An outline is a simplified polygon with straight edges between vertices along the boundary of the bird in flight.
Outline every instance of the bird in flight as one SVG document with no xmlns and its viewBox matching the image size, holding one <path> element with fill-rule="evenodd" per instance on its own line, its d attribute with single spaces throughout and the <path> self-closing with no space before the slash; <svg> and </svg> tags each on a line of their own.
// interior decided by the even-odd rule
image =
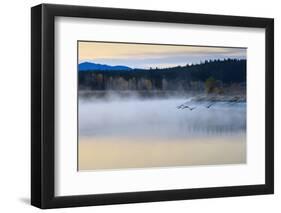
<svg viewBox="0 0 281 213">
<path fill-rule="evenodd" d="M 191 112 L 193 110 L 197 107 L 190 107 L 186 105 L 186 107 L 185 105 L 182 109 L 188 108 Z"/>
<path fill-rule="evenodd" d="M 187 108 L 192 111 L 193 110 L 197 107 L 189 107 L 189 106 L 185 104 L 182 104 L 180 105 L 176 108 L 181 109 L 186 109 Z"/>
<path fill-rule="evenodd" d="M 216 104 L 214 102 L 210 104 L 205 107 L 209 109 L 212 105 Z"/>
</svg>

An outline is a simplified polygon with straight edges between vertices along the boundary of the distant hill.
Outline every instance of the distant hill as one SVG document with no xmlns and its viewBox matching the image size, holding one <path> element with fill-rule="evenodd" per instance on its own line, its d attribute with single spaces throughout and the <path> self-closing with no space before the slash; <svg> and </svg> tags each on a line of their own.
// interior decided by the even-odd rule
<svg viewBox="0 0 281 213">
<path fill-rule="evenodd" d="M 118 70 L 122 71 L 125 70 L 131 70 L 132 68 L 125 66 L 120 65 L 114 66 L 112 66 L 104 64 L 100 64 L 88 62 L 84 62 L 79 64 L 79 71 L 102 71 L 109 70 L 107 71 Z"/>
</svg>

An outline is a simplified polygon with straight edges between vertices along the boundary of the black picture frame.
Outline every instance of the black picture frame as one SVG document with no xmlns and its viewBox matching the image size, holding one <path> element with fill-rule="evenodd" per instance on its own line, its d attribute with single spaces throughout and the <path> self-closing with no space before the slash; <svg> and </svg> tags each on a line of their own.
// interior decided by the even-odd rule
<svg viewBox="0 0 281 213">
<path fill-rule="evenodd" d="M 140 10 L 104 8 L 100 7 L 73 6 L 46 4 L 42 4 L 31 8 L 31 204 L 42 209 L 51 208 L 70 207 L 113 204 L 147 202 L 205 198 L 215 198 L 220 197 L 270 194 L 274 193 L 274 20 L 270 18 L 263 18 L 217 15 Z M 70 17 L 93 18 L 120 20 L 172 23 L 246 27 L 257 28 L 264 28 L 266 36 L 265 61 L 266 106 L 265 151 L 265 184 L 257 185 L 229 186 L 221 187 L 152 191 L 121 193 L 65 196 L 56 197 L 54 193 L 55 187 L 55 167 L 54 163 L 55 139 L 54 135 L 55 127 L 55 107 L 54 62 L 55 58 L 54 49 L 54 21 L 57 16 Z"/>
</svg>

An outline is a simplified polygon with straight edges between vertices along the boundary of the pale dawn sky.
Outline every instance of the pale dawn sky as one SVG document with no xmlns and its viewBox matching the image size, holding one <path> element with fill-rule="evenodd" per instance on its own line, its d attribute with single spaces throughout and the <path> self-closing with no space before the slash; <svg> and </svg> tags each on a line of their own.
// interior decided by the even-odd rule
<svg viewBox="0 0 281 213">
<path fill-rule="evenodd" d="M 156 68 L 171 67 L 181 65 L 200 63 L 200 61 L 229 58 L 246 59 L 246 48 L 236 48 L 214 47 L 192 46 L 161 45 L 146 44 L 126 43 L 95 42 L 90 42 L 78 41 L 78 55 L 79 63 L 87 61 L 101 64 L 116 65 L 124 65 L 133 68 Z"/>
</svg>

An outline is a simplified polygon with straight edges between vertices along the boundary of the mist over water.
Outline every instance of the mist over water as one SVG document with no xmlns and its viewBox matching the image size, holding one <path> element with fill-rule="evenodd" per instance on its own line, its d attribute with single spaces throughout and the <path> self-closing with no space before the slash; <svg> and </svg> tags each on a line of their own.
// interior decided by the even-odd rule
<svg viewBox="0 0 281 213">
<path fill-rule="evenodd" d="M 106 99 L 84 98 L 79 97 L 79 136 L 86 137 L 124 137 L 175 138 L 201 137 L 218 136 L 225 136 L 244 133 L 246 132 L 246 102 L 233 103 L 223 102 L 217 102 L 209 108 L 206 107 L 211 103 L 204 101 L 192 101 L 188 102 L 188 106 L 195 109 L 177 109 L 178 106 L 188 101 L 189 99 L 180 97 L 178 98 L 157 98 L 143 99 L 134 97 L 124 98 L 113 97 Z"/>
</svg>

